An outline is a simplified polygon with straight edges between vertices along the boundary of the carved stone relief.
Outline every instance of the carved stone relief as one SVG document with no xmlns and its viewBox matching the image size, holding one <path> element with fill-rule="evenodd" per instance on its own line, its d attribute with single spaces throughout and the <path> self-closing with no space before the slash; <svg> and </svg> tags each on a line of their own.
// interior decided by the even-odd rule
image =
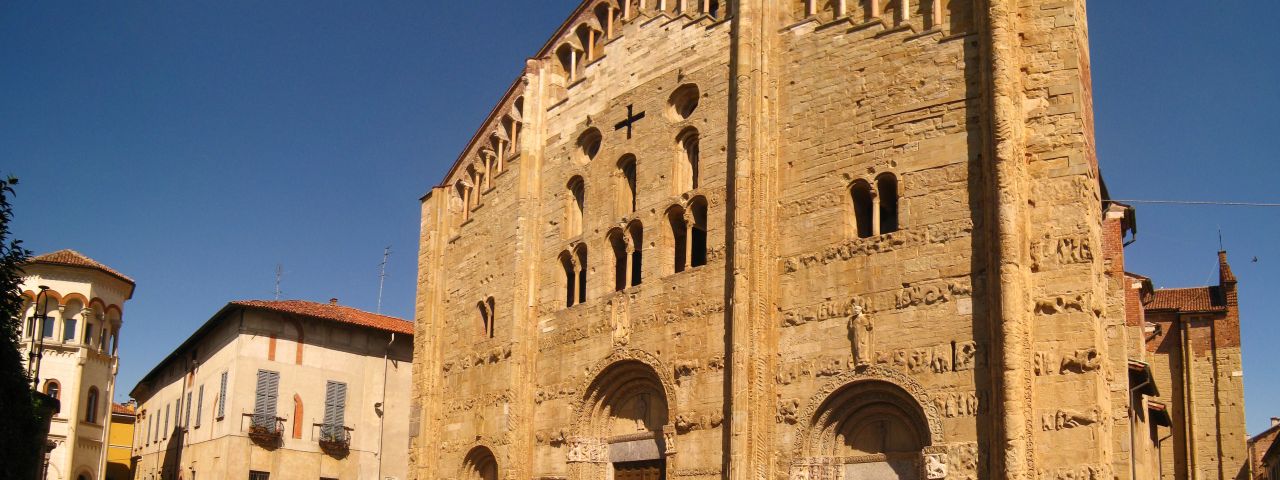
<svg viewBox="0 0 1280 480">
<path fill-rule="evenodd" d="M 838 459 L 830 458 L 805 458 L 798 460 L 792 464 L 789 475 L 790 480 L 844 480 L 844 463 Z"/>
<path fill-rule="evenodd" d="M 928 454 L 924 456 L 925 473 L 926 479 L 932 480 L 943 479 L 947 477 L 948 473 L 948 469 L 947 458 L 945 454 Z"/>
<path fill-rule="evenodd" d="M 570 463 L 605 463 L 609 461 L 608 450 L 608 445 L 603 439 L 593 438 L 573 437 L 568 440 L 568 446 L 567 461 Z"/>
<path fill-rule="evenodd" d="M 1094 348 L 1076 350 L 1066 354 L 1050 351 L 1036 352 L 1034 368 L 1036 375 L 1041 376 L 1075 373 L 1086 373 L 1101 369 L 1101 358 L 1099 352 Z"/>
<path fill-rule="evenodd" d="M 784 273 L 791 273 L 806 269 L 876 253 L 890 252 L 896 250 L 924 245 L 945 243 L 953 239 L 970 236 L 973 228 L 972 220 L 964 219 L 937 224 L 933 224 L 921 229 L 902 230 L 877 237 L 852 239 L 826 247 L 818 251 L 788 257 L 783 260 Z"/>
<path fill-rule="evenodd" d="M 972 294 L 972 287 L 968 278 L 953 279 L 934 281 L 908 286 L 896 291 L 884 291 L 844 300 L 829 300 L 821 303 L 791 308 L 782 312 L 781 319 L 781 327 L 792 327 L 809 323 L 839 318 L 846 319 L 854 316 L 855 307 L 861 309 L 863 314 L 871 314 L 922 306 L 930 306 L 954 301 L 960 298 L 966 298 Z"/>
<path fill-rule="evenodd" d="M 1045 413 L 1042 417 L 1042 427 L 1044 431 L 1054 431 L 1074 428 L 1092 425 L 1100 421 L 1100 412 L 1096 409 L 1083 412 L 1076 411 L 1068 409 L 1061 409 L 1055 412 Z"/>
<path fill-rule="evenodd" d="M 934 403 L 941 414 L 946 418 L 971 417 L 986 413 L 987 403 L 979 392 L 953 392 L 951 393 L 940 393 L 934 395 Z"/>
</svg>

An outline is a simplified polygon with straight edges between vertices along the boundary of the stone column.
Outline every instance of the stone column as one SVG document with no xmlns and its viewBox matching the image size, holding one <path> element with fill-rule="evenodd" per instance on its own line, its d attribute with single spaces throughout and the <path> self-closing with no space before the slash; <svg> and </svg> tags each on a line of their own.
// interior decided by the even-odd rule
<svg viewBox="0 0 1280 480">
<path fill-rule="evenodd" d="M 872 207 L 872 236 L 877 236 L 881 234 L 881 220 L 880 201 L 878 191 L 871 189 Z"/>
<path fill-rule="evenodd" d="M 778 120 L 779 112 L 776 69 L 784 68 L 780 57 L 778 28 L 784 24 L 787 2 L 773 0 L 736 0 L 732 24 L 729 87 L 730 116 L 726 205 L 730 206 L 726 245 L 726 272 L 733 273 L 725 281 L 731 297 L 726 318 L 726 390 L 727 466 L 725 480 L 776 479 L 775 450 L 776 383 L 778 323 L 773 307 L 777 300 L 777 204 L 779 183 Z"/>
</svg>

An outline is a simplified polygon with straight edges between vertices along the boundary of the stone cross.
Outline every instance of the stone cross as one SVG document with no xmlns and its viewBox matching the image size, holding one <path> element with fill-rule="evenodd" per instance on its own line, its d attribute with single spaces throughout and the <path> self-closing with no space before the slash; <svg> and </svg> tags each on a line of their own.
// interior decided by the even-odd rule
<svg viewBox="0 0 1280 480">
<path fill-rule="evenodd" d="M 628 105 L 627 110 L 628 111 L 627 118 L 615 125 L 615 130 L 627 129 L 627 138 L 630 139 L 632 138 L 633 127 L 636 122 L 644 118 L 645 118 L 645 112 L 633 113 L 633 109 L 634 105 Z"/>
</svg>

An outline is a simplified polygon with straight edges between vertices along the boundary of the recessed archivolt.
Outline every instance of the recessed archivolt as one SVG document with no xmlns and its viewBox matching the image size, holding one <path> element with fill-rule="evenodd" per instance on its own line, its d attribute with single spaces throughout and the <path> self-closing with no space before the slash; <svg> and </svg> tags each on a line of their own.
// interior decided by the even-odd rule
<svg viewBox="0 0 1280 480">
<path fill-rule="evenodd" d="M 902 424 L 920 439 L 923 447 L 942 444 L 944 440 L 940 415 L 926 390 L 918 382 L 901 372 L 880 366 L 871 366 L 860 370 L 843 373 L 824 385 L 810 399 L 800 417 L 804 422 L 792 448 L 795 458 L 826 456 L 850 418 L 859 413 L 899 418 Z"/>
<path fill-rule="evenodd" d="M 584 392 L 582 398 L 574 409 L 574 436 L 606 437 L 609 424 L 611 402 L 627 398 L 638 393 L 647 392 L 661 395 L 666 408 L 666 418 L 661 421 L 666 424 L 678 415 L 675 400 L 675 383 L 671 372 L 652 354 L 639 350 L 621 348 L 614 351 L 610 356 L 598 362 L 589 371 L 587 382 L 579 391 Z"/>
</svg>

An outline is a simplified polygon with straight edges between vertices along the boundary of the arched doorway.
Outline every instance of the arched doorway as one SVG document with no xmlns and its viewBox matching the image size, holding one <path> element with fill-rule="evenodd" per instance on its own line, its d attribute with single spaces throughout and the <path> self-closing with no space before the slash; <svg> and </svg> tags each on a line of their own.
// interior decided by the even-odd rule
<svg viewBox="0 0 1280 480">
<path fill-rule="evenodd" d="M 646 363 L 636 360 L 622 360 L 607 367 L 598 375 L 587 390 L 578 411 L 575 433 L 569 440 L 568 461 L 570 465 L 570 478 L 589 480 L 666 480 L 667 456 L 673 452 L 674 428 L 670 423 L 671 416 L 666 388 L 656 371 Z"/>
<path fill-rule="evenodd" d="M 479 446 L 472 449 L 467 455 L 464 460 L 462 471 L 460 476 L 460 480 L 498 480 L 498 467 L 496 459 L 491 450 L 483 446 Z"/>
<path fill-rule="evenodd" d="M 818 404 L 810 416 L 807 431 L 802 435 L 798 458 L 792 463 L 791 478 L 831 478 L 889 480 L 921 480 L 927 478 L 941 478 L 926 470 L 938 468 L 928 454 L 935 439 L 934 431 L 922 405 L 909 391 L 894 383 L 883 379 L 867 378 L 851 381 L 836 389 Z"/>
</svg>

